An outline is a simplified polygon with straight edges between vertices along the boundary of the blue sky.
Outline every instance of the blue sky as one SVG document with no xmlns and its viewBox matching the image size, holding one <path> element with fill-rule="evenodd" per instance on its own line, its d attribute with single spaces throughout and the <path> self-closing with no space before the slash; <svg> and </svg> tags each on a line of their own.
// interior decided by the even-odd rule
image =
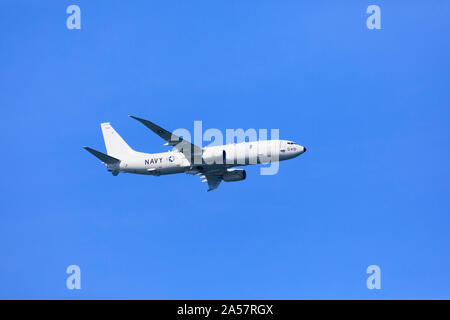
<svg viewBox="0 0 450 320">
<path fill-rule="evenodd" d="M 0 84 L 2 171 L 0 182 L 0 298 L 49 299 L 232 299 L 342 299 L 450 298 L 450 205 L 449 200 L 450 126 L 449 1 L 257 1 L 173 1 L 31 1 L 3 0 L 0 12 Z M 151 177 L 122 174 L 114 178 L 82 145 L 105 151 L 99 124 L 108 121 L 134 149 L 147 152 L 165 152 L 162 140 L 136 121 L 126 117 L 130 114 L 148 119 L 168 129 L 193 128 L 193 120 L 203 120 L 203 128 L 280 128 L 280 138 L 293 140 L 309 148 L 303 156 L 281 163 L 278 175 L 261 177 L 258 166 L 247 168 L 247 181 L 222 184 L 218 190 L 208 193 L 198 177 L 183 175 Z M 82 290 L 66 290 L 66 268 L 73 263 L 82 267 Z M 366 7 L 372 3 L 381 6 L 382 31 L 366 29 Z M 366 268 L 373 264 L 381 266 L 381 291 L 366 289 Z M 81 30 L 66 29 L 66 9 L 71 3 L 81 6 Z"/>
</svg>

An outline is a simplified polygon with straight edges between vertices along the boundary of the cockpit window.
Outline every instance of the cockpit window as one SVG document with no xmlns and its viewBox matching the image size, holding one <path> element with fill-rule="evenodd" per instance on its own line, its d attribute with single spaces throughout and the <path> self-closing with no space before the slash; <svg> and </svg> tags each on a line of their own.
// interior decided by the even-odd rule
<svg viewBox="0 0 450 320">
<path fill-rule="evenodd" d="M 287 144 L 292 145 L 296 144 L 293 142 L 287 142 Z"/>
</svg>

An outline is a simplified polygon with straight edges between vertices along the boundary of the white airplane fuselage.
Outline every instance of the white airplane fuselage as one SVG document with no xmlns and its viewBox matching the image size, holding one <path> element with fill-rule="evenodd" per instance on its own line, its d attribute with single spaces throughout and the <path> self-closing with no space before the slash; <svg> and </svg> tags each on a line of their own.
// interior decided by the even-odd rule
<svg viewBox="0 0 450 320">
<path fill-rule="evenodd" d="M 129 154 L 129 157 L 122 157 L 121 162 L 117 164 L 107 165 L 108 170 L 119 172 L 152 175 L 163 175 L 181 173 L 195 174 L 207 169 L 211 170 L 215 167 L 224 169 L 233 167 L 267 163 L 273 161 L 281 161 L 291 159 L 305 152 L 306 148 L 287 140 L 268 140 L 264 141 L 247 142 L 209 147 L 204 147 L 203 156 L 197 164 L 191 164 L 182 152 L 176 151 L 172 151 L 160 153 L 145 153 L 134 151 Z"/>
</svg>

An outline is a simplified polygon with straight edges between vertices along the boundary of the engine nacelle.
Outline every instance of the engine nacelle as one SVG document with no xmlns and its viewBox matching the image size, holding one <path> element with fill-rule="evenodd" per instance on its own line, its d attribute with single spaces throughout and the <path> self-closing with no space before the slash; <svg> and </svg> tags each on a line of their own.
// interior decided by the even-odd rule
<svg viewBox="0 0 450 320">
<path fill-rule="evenodd" d="M 228 169 L 226 173 L 222 175 L 223 181 L 228 182 L 245 180 L 246 178 L 246 171 L 241 169 Z"/>
</svg>

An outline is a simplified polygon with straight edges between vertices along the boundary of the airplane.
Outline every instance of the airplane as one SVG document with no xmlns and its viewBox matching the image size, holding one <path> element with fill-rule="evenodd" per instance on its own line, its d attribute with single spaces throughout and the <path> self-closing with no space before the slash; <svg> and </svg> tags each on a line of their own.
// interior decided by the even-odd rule
<svg viewBox="0 0 450 320">
<path fill-rule="evenodd" d="M 229 182 L 245 180 L 247 175 L 244 169 L 233 169 L 234 167 L 266 163 L 273 161 L 282 161 L 294 158 L 304 153 L 306 148 L 292 141 L 282 140 L 261 140 L 257 141 L 206 147 L 202 148 L 172 133 L 149 121 L 133 116 L 129 116 L 144 125 L 166 141 L 165 145 L 174 147 L 173 151 L 152 154 L 139 152 L 132 149 L 113 128 L 109 122 L 100 124 L 106 146 L 107 154 L 101 152 L 88 147 L 82 147 L 102 161 L 108 171 L 117 176 L 120 172 L 158 176 L 170 174 L 183 173 L 199 175 L 203 182 L 207 182 L 209 191 L 217 189 L 222 181 Z"/>
</svg>

